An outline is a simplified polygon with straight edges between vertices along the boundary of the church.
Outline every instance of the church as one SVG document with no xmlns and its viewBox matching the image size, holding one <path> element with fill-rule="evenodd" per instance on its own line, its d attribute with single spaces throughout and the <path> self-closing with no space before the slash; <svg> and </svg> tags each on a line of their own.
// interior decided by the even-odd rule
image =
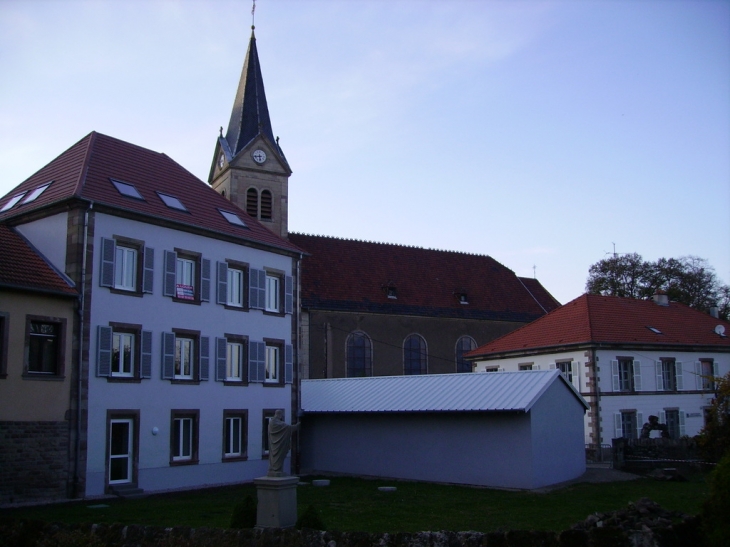
<svg viewBox="0 0 730 547">
<path fill-rule="evenodd" d="M 302 260 L 299 291 L 301 315 L 298 326 L 300 375 L 303 379 L 471 372 L 471 364 L 462 358 L 465 353 L 544 315 L 560 305 L 536 279 L 521 277 L 489 256 L 304 234 L 288 231 L 288 182 L 292 170 L 274 134 L 267 104 L 255 35 L 252 31 L 227 130 L 216 142 L 209 180 L 212 187 L 282 238 L 287 239 L 307 253 Z"/>
</svg>

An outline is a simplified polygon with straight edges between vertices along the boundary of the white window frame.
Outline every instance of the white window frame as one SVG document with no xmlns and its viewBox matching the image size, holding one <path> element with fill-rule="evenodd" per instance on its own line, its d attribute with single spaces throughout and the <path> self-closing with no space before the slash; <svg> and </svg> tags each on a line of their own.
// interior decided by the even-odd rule
<svg viewBox="0 0 730 547">
<path fill-rule="evenodd" d="M 136 336 L 134 333 L 113 331 L 112 338 L 111 377 L 134 377 L 135 373 L 135 350 Z M 128 341 L 130 355 L 129 370 L 124 370 L 124 365 L 122 357 L 122 352 L 120 348 L 125 341 Z M 115 361 L 115 351 L 119 359 Z"/>
<path fill-rule="evenodd" d="M 172 461 L 189 461 L 193 459 L 194 427 L 195 426 L 193 417 L 187 416 L 182 416 L 173 418 L 173 447 Z M 186 443 L 184 432 L 186 425 L 189 427 L 189 435 Z M 174 443 L 175 435 L 177 437 L 178 443 Z M 185 453 L 187 448 L 187 454 Z"/>
<path fill-rule="evenodd" d="M 243 428 L 244 420 L 242 416 L 238 415 L 225 416 L 225 418 L 224 457 L 228 458 L 235 457 L 240 457 L 244 455 L 243 447 L 244 433 Z M 235 438 L 234 433 L 237 429 L 238 434 L 237 447 L 233 446 L 235 443 Z"/>
<path fill-rule="evenodd" d="M 132 482 L 133 478 L 134 442 L 134 420 L 130 418 L 112 418 L 109 422 L 109 437 L 108 441 L 109 445 L 109 484 L 122 484 Z M 127 424 L 127 453 L 113 454 L 113 436 L 115 424 Z M 113 480 L 111 477 L 112 469 L 112 460 L 126 460 L 126 478 Z"/>
<path fill-rule="evenodd" d="M 239 269 L 228 266 L 227 271 L 227 294 L 226 305 L 234 307 L 243 307 L 244 303 L 244 270 Z"/>
<path fill-rule="evenodd" d="M 174 379 L 187 380 L 192 380 L 195 376 L 195 339 L 183 336 L 175 336 L 175 354 Z"/>
<path fill-rule="evenodd" d="M 137 272 L 138 250 L 134 248 L 118 244 L 115 246 L 114 281 L 114 288 L 120 290 L 133 291 L 137 291 Z"/>
<path fill-rule="evenodd" d="M 176 259 L 176 295 L 179 299 L 181 297 L 177 291 L 177 287 L 182 286 L 187 286 L 192 287 L 193 296 L 192 299 L 195 299 L 195 271 L 196 261 L 191 259 L 185 258 L 178 256 Z"/>
<path fill-rule="evenodd" d="M 226 381 L 234 381 L 239 382 L 243 380 L 243 360 L 245 347 L 243 343 L 237 342 L 226 342 Z"/>
<path fill-rule="evenodd" d="M 265 375 L 264 382 L 267 383 L 280 383 L 280 349 L 278 346 L 270 345 L 266 345 Z"/>
<path fill-rule="evenodd" d="M 265 311 L 278 313 L 280 310 L 280 291 L 281 281 L 279 276 L 268 274 L 266 276 L 265 307 Z"/>
</svg>

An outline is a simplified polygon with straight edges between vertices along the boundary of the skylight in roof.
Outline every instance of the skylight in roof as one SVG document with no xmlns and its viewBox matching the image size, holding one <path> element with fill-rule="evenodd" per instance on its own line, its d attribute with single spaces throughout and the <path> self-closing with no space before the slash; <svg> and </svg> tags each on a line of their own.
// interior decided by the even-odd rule
<svg viewBox="0 0 730 547">
<path fill-rule="evenodd" d="M 648 326 L 647 327 L 647 328 L 656 334 L 664 334 L 660 330 L 654 327 Z"/>
<path fill-rule="evenodd" d="M 168 207 L 182 211 L 188 211 L 181 201 L 176 197 L 158 192 L 157 193 L 160 198 Z"/>
<path fill-rule="evenodd" d="M 25 192 L 18 194 L 10 199 L 0 210 L 0 212 L 4 212 L 10 209 L 19 201 L 25 196 L 26 192 Z"/>
<path fill-rule="evenodd" d="M 239 218 L 237 214 L 219 209 L 220 214 L 230 223 L 234 225 L 237 225 L 242 227 L 246 227 L 246 224 Z"/>
<path fill-rule="evenodd" d="M 21 203 L 21 205 L 29 203 L 37 199 L 51 184 L 51 182 L 46 184 L 38 187 L 29 193 Z"/>
<path fill-rule="evenodd" d="M 112 183 L 119 192 L 121 194 L 125 196 L 130 197 L 137 199 L 144 200 L 144 199 L 137 189 L 131 184 L 120 181 L 113 179 L 109 179 Z"/>
</svg>

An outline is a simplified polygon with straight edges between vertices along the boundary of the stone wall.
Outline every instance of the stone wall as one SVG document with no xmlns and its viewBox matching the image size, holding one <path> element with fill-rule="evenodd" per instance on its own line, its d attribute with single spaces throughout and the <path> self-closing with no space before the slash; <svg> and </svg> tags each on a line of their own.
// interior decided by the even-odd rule
<svg viewBox="0 0 730 547">
<path fill-rule="evenodd" d="M 69 475 L 69 426 L 67 422 L 32 421 L 22 422 L 0 421 L 0 504 L 13 503 L 28 501 L 58 499 L 67 497 L 67 486 Z"/>
</svg>

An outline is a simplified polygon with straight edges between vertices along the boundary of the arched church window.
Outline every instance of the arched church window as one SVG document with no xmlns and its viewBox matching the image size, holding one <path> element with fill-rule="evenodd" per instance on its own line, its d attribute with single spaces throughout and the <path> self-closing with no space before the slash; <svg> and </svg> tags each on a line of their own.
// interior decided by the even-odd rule
<svg viewBox="0 0 730 547">
<path fill-rule="evenodd" d="M 271 220 L 272 216 L 272 197 L 271 192 L 267 190 L 263 190 L 261 193 L 261 219 L 266 220 Z"/>
<path fill-rule="evenodd" d="M 408 375 L 427 374 L 427 363 L 426 344 L 424 339 L 419 334 L 412 334 L 407 337 L 404 342 L 404 374 Z"/>
<path fill-rule="evenodd" d="M 248 188 L 246 196 L 246 211 L 250 216 L 254 218 L 258 218 L 258 191 L 254 188 Z"/>
<path fill-rule="evenodd" d="M 357 331 L 351 333 L 347 339 L 347 377 L 367 377 L 372 376 L 372 345 L 369 337 L 363 332 Z"/>
<path fill-rule="evenodd" d="M 472 372 L 472 364 L 464 359 L 464 354 L 469 352 L 477 347 L 475 340 L 469 336 L 463 336 L 458 339 L 456 346 L 456 373 L 468 372 Z"/>
</svg>

